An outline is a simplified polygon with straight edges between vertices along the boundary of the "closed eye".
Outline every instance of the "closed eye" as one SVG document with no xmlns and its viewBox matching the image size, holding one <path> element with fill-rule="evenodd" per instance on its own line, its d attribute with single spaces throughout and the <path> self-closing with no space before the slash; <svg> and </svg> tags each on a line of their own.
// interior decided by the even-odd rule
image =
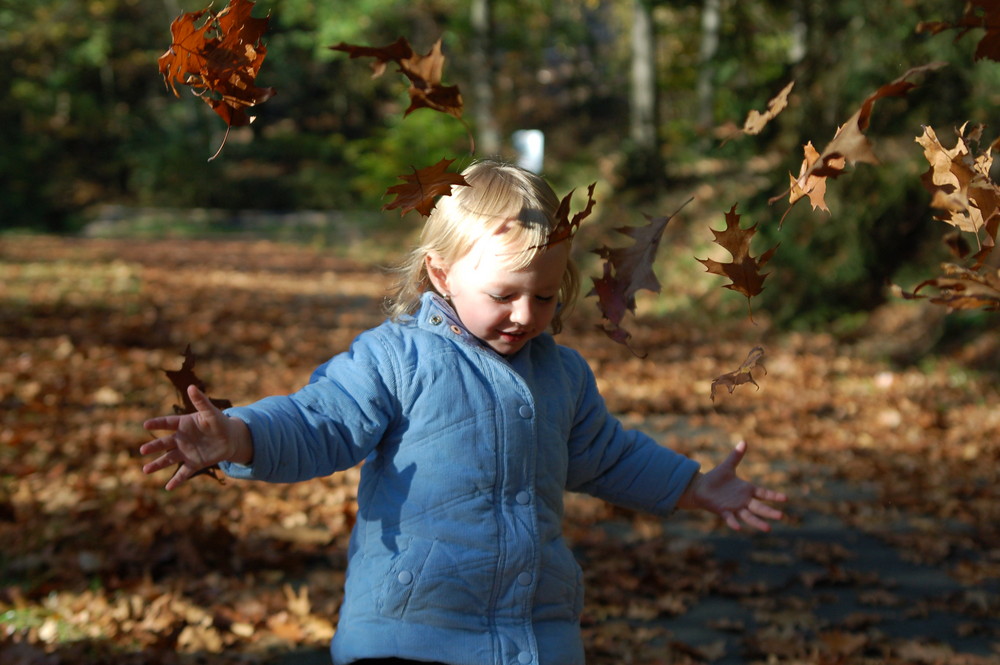
<svg viewBox="0 0 1000 665">
<path fill-rule="evenodd" d="M 510 301 L 515 297 L 512 295 L 498 295 L 488 294 L 493 301 L 499 303 L 505 303 Z M 546 303 L 554 301 L 557 296 L 535 296 L 534 298 L 539 302 Z"/>
</svg>

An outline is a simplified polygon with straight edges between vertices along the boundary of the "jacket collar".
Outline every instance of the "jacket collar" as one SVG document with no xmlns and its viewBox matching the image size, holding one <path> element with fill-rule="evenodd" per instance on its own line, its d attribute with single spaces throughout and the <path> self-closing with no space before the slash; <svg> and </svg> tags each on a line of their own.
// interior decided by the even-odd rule
<svg viewBox="0 0 1000 665">
<path fill-rule="evenodd" d="M 464 326 L 451 304 L 440 295 L 432 291 L 427 291 L 422 295 L 420 308 L 415 315 L 418 326 L 444 336 L 456 339 L 466 344 L 478 347 L 488 351 L 499 357 L 504 357 L 475 336 Z"/>
</svg>

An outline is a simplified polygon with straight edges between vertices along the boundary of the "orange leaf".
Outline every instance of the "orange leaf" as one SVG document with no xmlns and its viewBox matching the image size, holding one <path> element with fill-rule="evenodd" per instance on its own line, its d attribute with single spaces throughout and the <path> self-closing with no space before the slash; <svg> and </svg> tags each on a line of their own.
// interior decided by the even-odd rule
<svg viewBox="0 0 1000 665">
<path fill-rule="evenodd" d="M 398 176 L 406 183 L 389 187 L 386 193 L 395 194 L 394 200 L 383 206 L 383 210 L 400 208 L 400 215 L 414 209 L 425 216 L 429 215 L 435 204 L 437 196 L 450 195 L 452 186 L 468 186 L 462 174 L 447 172 L 447 168 L 455 160 L 443 159 L 436 164 L 416 171 L 411 175 Z"/>
<path fill-rule="evenodd" d="M 790 176 L 791 182 L 791 191 L 788 203 L 793 204 L 802 197 L 808 196 L 814 210 L 819 209 L 830 212 L 825 200 L 826 184 L 826 176 L 811 174 L 805 175 L 809 165 L 815 163 L 819 156 L 818 152 L 810 141 L 803 148 L 805 157 L 800 169 L 799 177 Z M 842 169 L 847 161 L 843 158 L 831 160 L 830 166 L 837 169 Z"/>
<path fill-rule="evenodd" d="M 427 54 L 423 56 L 415 54 L 400 61 L 401 70 L 411 82 L 409 91 L 411 103 L 404 116 L 419 108 L 428 108 L 449 114 L 461 120 L 463 108 L 463 101 L 458 86 L 442 86 L 441 81 L 445 57 L 441 51 L 441 40 L 439 39 Z"/>
<path fill-rule="evenodd" d="M 745 121 L 743 129 L 744 133 L 751 135 L 759 134 L 767 123 L 775 117 L 787 106 L 788 100 L 788 96 L 794 86 L 794 81 L 787 84 L 778 94 L 768 102 L 767 109 L 763 114 L 755 110 L 751 110 Z"/>
<path fill-rule="evenodd" d="M 179 97 L 177 85 L 187 85 L 211 107 L 226 123 L 229 128 L 248 125 L 254 119 L 247 114 L 248 108 L 264 102 L 275 94 L 274 88 L 257 87 L 255 80 L 266 54 L 266 48 L 260 41 L 267 28 L 269 18 L 253 18 L 251 14 L 254 4 L 251 0 L 230 0 L 229 4 L 217 15 L 208 9 L 182 14 L 171 23 L 172 44 L 158 60 L 159 70 L 167 86 Z M 207 20 L 199 27 L 196 23 L 207 15 Z"/>
</svg>

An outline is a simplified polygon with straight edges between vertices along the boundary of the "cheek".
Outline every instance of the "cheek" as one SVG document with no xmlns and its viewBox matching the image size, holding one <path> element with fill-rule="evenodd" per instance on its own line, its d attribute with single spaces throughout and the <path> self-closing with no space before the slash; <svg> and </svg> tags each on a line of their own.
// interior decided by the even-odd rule
<svg viewBox="0 0 1000 665">
<path fill-rule="evenodd" d="M 464 300 L 460 302 L 455 301 L 456 310 L 463 322 L 468 326 L 488 327 L 506 319 L 506 312 L 503 306 L 492 301 L 470 300 Z"/>
</svg>

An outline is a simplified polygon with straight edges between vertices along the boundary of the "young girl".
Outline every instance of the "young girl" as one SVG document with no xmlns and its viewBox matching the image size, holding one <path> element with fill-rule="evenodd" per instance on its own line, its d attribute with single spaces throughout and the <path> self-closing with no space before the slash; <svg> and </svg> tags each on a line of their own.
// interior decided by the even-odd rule
<svg viewBox="0 0 1000 665">
<path fill-rule="evenodd" d="M 548 245 L 559 202 L 549 185 L 529 172 L 490 160 L 471 165 L 463 174 L 469 184 L 440 199 L 422 231 L 421 243 L 402 268 L 387 322 L 358 336 L 350 349 L 317 368 L 309 384 L 290 396 L 269 397 L 249 406 L 219 411 L 194 387 L 189 392 L 198 413 L 150 419 L 144 427 L 169 433 L 140 447 L 141 454 L 160 454 L 143 468 L 147 474 L 180 465 L 165 487 L 175 489 L 200 469 L 218 462 L 229 476 L 287 483 L 330 474 L 364 462 L 358 493 L 359 512 L 351 538 L 345 597 L 331 650 L 335 664 L 433 662 L 454 665 L 583 665 L 584 655 L 579 622 L 583 602 L 582 573 L 561 534 L 564 490 L 585 492 L 620 505 L 667 517 L 676 507 L 705 509 L 722 516 L 733 530 L 744 524 L 764 531 L 783 514 L 768 502 L 785 500 L 784 495 L 743 481 L 734 474 L 747 448 L 742 442 L 715 470 L 702 474 L 694 461 L 659 445 L 644 433 L 627 429 L 607 411 L 590 368 L 580 354 L 556 343 L 552 336 L 577 295 L 578 277 L 570 258 L 570 240 Z"/>
</svg>

